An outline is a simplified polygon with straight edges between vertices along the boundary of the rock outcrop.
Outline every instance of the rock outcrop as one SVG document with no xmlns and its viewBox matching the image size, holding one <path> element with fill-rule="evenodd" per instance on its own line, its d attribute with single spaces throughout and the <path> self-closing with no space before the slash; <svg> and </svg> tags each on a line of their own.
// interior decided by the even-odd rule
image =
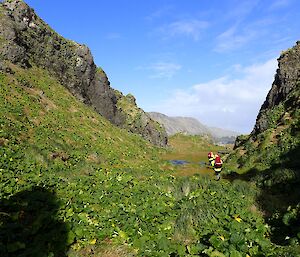
<svg viewBox="0 0 300 257">
<path fill-rule="evenodd" d="M 257 197 L 257 201 L 264 211 L 264 215 L 265 219 L 271 228 L 271 238 L 274 243 L 281 245 L 293 245 L 294 242 L 298 242 L 297 234 L 299 234 L 300 207 L 300 168 L 300 81 L 300 41 L 295 46 L 282 53 L 278 60 L 278 67 L 273 84 L 260 110 L 252 134 L 243 136 L 237 138 L 234 152 L 226 159 L 227 171 L 232 179 L 239 179 L 253 181 L 260 189 L 261 194 Z M 291 256 L 297 255 L 296 252 Z"/>
<path fill-rule="evenodd" d="M 110 83 L 104 71 L 96 66 L 89 48 L 84 45 L 65 39 L 50 28 L 46 23 L 42 21 L 28 5 L 21 0 L 6 0 L 0 6 L 0 68 L 3 72 L 9 70 L 5 62 L 16 64 L 24 68 L 29 68 L 33 66 L 41 67 L 57 78 L 72 94 L 85 103 L 94 107 L 97 112 L 119 127 L 125 128 L 133 132 L 141 135 L 153 143 L 160 146 L 165 146 L 167 139 L 164 129 L 151 119 L 140 109 L 134 104 L 136 108 L 140 112 L 140 116 L 146 117 L 141 124 L 128 124 L 126 112 L 119 108 L 118 102 L 123 96 L 117 95 L 114 89 L 110 87 Z M 136 119 L 135 122 L 141 122 Z"/>
<path fill-rule="evenodd" d="M 282 53 L 282 54 L 278 59 L 278 67 L 272 87 L 267 96 L 265 101 L 262 106 L 257 117 L 255 126 L 251 134 L 254 135 L 258 134 L 266 130 L 270 127 L 268 116 L 269 111 L 280 104 L 286 100 L 291 91 L 295 90 L 297 86 L 299 89 L 300 73 L 300 41 L 298 41 L 294 47 Z"/>
<path fill-rule="evenodd" d="M 258 114 L 254 128 L 250 135 L 238 137 L 235 143 L 235 151 L 230 158 L 235 163 L 237 168 L 248 170 L 252 169 L 261 170 L 276 170 L 278 167 L 285 168 L 289 167 L 293 171 L 299 169 L 300 162 L 299 158 L 300 152 L 300 59 L 300 41 L 295 46 L 282 53 L 278 60 L 278 67 L 273 84 Z"/>
<path fill-rule="evenodd" d="M 117 98 L 117 107 L 123 118 L 122 124 L 119 124 L 120 127 L 128 128 L 132 133 L 136 133 L 140 134 L 147 139 L 156 145 L 163 146 L 167 146 L 167 134 L 164 127 L 153 119 L 146 113 L 141 109 L 137 107 L 135 98 L 133 95 L 129 94 L 125 96 L 119 91 L 115 90 Z"/>
</svg>

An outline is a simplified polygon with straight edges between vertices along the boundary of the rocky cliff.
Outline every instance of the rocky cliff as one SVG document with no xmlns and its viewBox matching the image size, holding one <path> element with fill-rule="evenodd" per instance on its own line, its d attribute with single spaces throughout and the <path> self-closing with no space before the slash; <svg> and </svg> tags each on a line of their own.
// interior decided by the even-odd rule
<svg viewBox="0 0 300 257">
<path fill-rule="evenodd" d="M 127 120 L 129 115 L 125 110 L 121 108 L 119 102 L 125 97 L 118 93 L 111 87 L 108 79 L 104 71 L 96 66 L 90 51 L 85 45 L 81 45 L 75 42 L 65 39 L 50 28 L 46 23 L 42 21 L 28 5 L 21 0 L 6 0 L 0 6 L 0 69 L 4 72 L 9 72 L 9 63 L 17 64 L 25 69 L 29 69 L 33 66 L 41 67 L 57 78 L 72 94 L 85 103 L 95 108 L 96 111 L 117 126 L 130 130 L 131 132 L 139 134 L 153 143 L 160 146 L 165 146 L 167 141 L 166 133 L 163 129 L 132 102 L 132 109 L 136 109 L 139 114 L 130 124 Z M 141 117 L 142 121 L 137 118 Z"/>
<path fill-rule="evenodd" d="M 265 101 L 262 106 L 257 117 L 256 123 L 253 130 L 251 134 L 254 135 L 258 134 L 266 130 L 271 126 L 268 116 L 269 112 L 273 109 L 281 104 L 286 101 L 292 91 L 299 89 L 300 73 L 300 41 L 298 41 L 296 45 L 292 48 L 282 53 L 278 60 L 278 67 L 272 87 L 267 96 Z"/>
<path fill-rule="evenodd" d="M 300 153 L 300 59 L 300 41 L 295 46 L 282 53 L 278 60 L 278 67 L 273 84 L 258 114 L 254 128 L 250 135 L 246 136 L 238 137 L 235 144 L 235 151 L 231 158 L 236 163 L 236 167 L 247 170 L 254 168 L 257 170 L 264 170 L 269 169 L 274 170 L 279 167 L 284 168 L 291 168 L 293 171 L 298 170 L 300 163 L 299 159 Z"/>
</svg>

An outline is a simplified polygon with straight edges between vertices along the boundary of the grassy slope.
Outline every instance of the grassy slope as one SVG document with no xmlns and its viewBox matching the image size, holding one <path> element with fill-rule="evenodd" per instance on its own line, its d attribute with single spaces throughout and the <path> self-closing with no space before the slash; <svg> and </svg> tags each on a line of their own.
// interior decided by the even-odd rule
<svg viewBox="0 0 300 257">
<path fill-rule="evenodd" d="M 63 252 L 70 248 L 69 256 L 84 256 L 89 255 L 102 256 L 111 254 L 133 256 L 237 256 L 283 256 L 281 249 L 268 240 L 269 230 L 255 204 L 256 190 L 249 185 L 240 181 L 231 182 L 225 181 L 217 182 L 201 176 L 183 177 L 174 177 L 168 172 L 159 169 L 160 164 L 157 156 L 160 152 L 139 137 L 116 128 L 89 108 L 78 101 L 63 87 L 44 71 L 36 68 L 24 70 L 12 66 L 14 74 L 8 75 L 0 74 L 1 91 L 0 98 L 1 123 L 0 136 L 0 196 L 1 200 L 0 211 L 0 256 L 20 256 L 22 252 L 30 256 L 64 256 Z M 285 248 L 285 256 L 296 256 Z"/>
<path fill-rule="evenodd" d="M 74 165 L 76 171 L 80 172 L 80 167 L 94 166 L 91 164 L 106 164 L 126 166 L 129 162 L 131 167 L 133 158 L 136 166 L 144 162 L 149 160 L 149 156 L 156 150 L 138 136 L 127 133 L 126 130 L 121 130 L 112 125 L 105 119 L 98 115 L 90 108 L 76 100 L 64 87 L 60 85 L 43 71 L 38 69 L 24 70 L 15 67 L 15 73 L 13 76 L 5 75 L 1 75 L 1 84 L 6 86 L 1 86 L 1 124 L 2 130 L 1 141 L 4 146 L 13 144 L 15 141 L 24 148 L 23 151 L 26 159 L 30 159 L 39 163 L 46 167 L 57 156 L 55 162 L 59 165 L 66 167 L 72 166 L 72 173 L 74 173 Z M 66 159 L 65 162 L 60 159 Z"/>
</svg>

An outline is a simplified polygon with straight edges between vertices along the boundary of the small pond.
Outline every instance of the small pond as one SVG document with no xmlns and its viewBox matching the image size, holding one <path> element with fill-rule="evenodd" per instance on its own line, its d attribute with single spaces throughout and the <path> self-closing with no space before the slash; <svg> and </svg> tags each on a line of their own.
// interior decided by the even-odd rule
<svg viewBox="0 0 300 257">
<path fill-rule="evenodd" d="M 178 165 L 191 164 L 198 164 L 202 167 L 206 167 L 207 163 L 203 161 L 201 161 L 197 163 L 192 162 L 184 160 L 169 160 L 170 163 L 174 165 Z"/>
<path fill-rule="evenodd" d="M 182 165 L 190 163 L 190 162 L 183 160 L 170 160 L 169 162 L 174 165 Z"/>
</svg>

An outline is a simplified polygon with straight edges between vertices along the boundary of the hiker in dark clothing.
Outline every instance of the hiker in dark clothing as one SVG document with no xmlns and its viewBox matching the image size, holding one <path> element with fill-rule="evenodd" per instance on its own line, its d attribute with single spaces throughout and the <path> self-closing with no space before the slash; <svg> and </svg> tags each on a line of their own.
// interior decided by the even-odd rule
<svg viewBox="0 0 300 257">
<path fill-rule="evenodd" d="M 216 177 L 216 180 L 220 180 L 220 174 L 222 170 L 222 166 L 223 162 L 220 156 L 217 154 L 215 157 L 214 161 L 212 162 Z"/>
</svg>

